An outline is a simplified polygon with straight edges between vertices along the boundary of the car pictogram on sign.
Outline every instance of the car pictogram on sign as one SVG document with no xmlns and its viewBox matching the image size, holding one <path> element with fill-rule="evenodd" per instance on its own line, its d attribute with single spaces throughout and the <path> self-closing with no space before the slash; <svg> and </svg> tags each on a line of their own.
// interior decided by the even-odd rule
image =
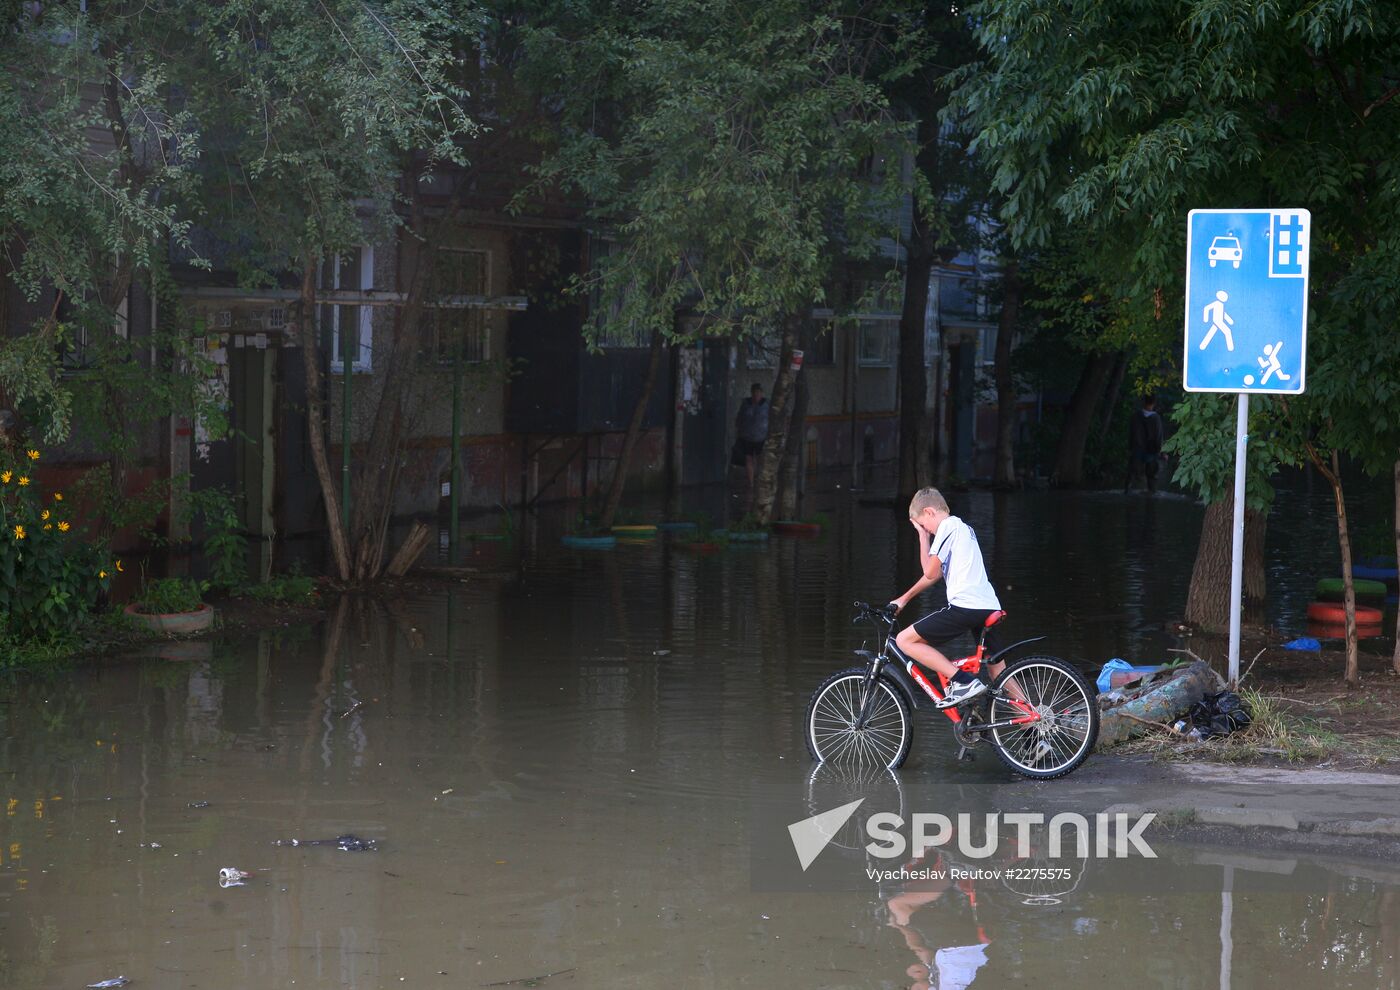
<svg viewBox="0 0 1400 990">
<path fill-rule="evenodd" d="M 1209 266 L 1215 268 L 1218 261 L 1232 261 L 1234 268 L 1239 269 L 1242 257 L 1242 250 L 1239 240 L 1232 236 L 1217 236 L 1212 241 L 1208 250 Z"/>
</svg>

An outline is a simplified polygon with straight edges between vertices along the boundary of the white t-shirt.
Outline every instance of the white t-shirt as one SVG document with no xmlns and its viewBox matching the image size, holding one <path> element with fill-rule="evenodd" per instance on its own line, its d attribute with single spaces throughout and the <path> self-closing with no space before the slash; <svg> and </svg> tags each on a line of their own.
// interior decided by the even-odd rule
<svg viewBox="0 0 1400 990">
<path fill-rule="evenodd" d="M 980 610 L 1000 610 L 1001 605 L 989 580 L 975 533 L 966 523 L 956 516 L 949 516 L 940 525 L 931 539 L 929 554 L 940 559 L 949 604 L 962 608 Z"/>
</svg>

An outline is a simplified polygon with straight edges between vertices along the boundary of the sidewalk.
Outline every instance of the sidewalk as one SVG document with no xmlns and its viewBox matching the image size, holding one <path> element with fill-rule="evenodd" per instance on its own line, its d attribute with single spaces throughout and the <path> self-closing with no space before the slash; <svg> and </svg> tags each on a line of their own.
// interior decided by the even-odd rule
<svg viewBox="0 0 1400 990">
<path fill-rule="evenodd" d="M 1245 830 L 1261 843 L 1294 847 L 1335 848 L 1360 838 L 1371 851 L 1400 851 L 1400 776 L 1388 773 L 1311 769 L 1271 768 L 1204 763 L 1158 763 L 1142 758 L 1101 756 L 1092 760 L 1073 776 L 1077 801 L 1099 798 L 1105 811 L 1135 814 L 1156 811 L 1161 827 L 1184 830 L 1214 826 Z"/>
</svg>

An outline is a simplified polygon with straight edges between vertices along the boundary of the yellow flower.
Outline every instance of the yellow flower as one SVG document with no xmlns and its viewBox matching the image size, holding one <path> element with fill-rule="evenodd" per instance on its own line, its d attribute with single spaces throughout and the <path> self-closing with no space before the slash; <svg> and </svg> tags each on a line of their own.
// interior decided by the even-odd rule
<svg viewBox="0 0 1400 990">
<path fill-rule="evenodd" d="M 32 461 L 36 461 L 39 459 L 40 455 L 39 451 L 36 449 L 31 449 L 27 451 L 28 458 Z"/>
<path fill-rule="evenodd" d="M 55 492 L 53 497 L 56 502 L 60 502 L 63 501 L 63 496 L 61 492 Z"/>
<path fill-rule="evenodd" d="M 58 525 L 60 532 L 67 532 L 70 528 L 70 524 L 66 521 L 60 521 Z"/>
<path fill-rule="evenodd" d="M 115 567 L 117 572 L 123 572 L 124 569 L 122 565 L 122 561 L 118 558 L 115 563 Z"/>
<path fill-rule="evenodd" d="M 41 520 L 48 520 L 50 517 L 50 510 L 44 510 L 41 514 Z"/>
<path fill-rule="evenodd" d="M 18 479 L 18 486 L 28 486 L 30 482 L 29 476 L 20 476 Z"/>
<path fill-rule="evenodd" d="M 0 482 L 7 484 L 9 483 L 12 477 L 12 472 L 7 470 L 0 473 Z"/>
<path fill-rule="evenodd" d="M 21 540 L 25 539 L 26 535 L 25 528 L 21 525 L 14 525 L 14 539 Z"/>
<path fill-rule="evenodd" d="M 98 575 L 100 579 L 105 579 L 107 576 L 107 572 L 104 570 L 99 570 Z"/>
<path fill-rule="evenodd" d="M 52 523 L 46 523 L 43 527 L 44 531 L 48 531 L 52 529 Z"/>
</svg>

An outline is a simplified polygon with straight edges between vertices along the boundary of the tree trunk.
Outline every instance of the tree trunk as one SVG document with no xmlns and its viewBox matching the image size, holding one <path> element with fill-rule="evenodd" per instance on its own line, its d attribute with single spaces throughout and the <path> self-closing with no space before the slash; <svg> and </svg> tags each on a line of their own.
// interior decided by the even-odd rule
<svg viewBox="0 0 1400 990">
<path fill-rule="evenodd" d="M 1394 540 L 1397 562 L 1400 562 L 1400 459 L 1394 463 Z M 1400 610 L 1397 609 L 1395 644 L 1392 662 L 1393 670 L 1400 675 Z"/>
<path fill-rule="evenodd" d="M 1011 260 L 1004 270 L 1002 279 L 1003 297 L 996 342 L 994 372 L 998 406 L 998 414 L 995 459 L 994 484 L 1001 487 L 1015 487 L 1017 482 L 1014 461 L 1014 438 L 1016 418 L 1017 393 L 1011 367 L 1012 345 L 1019 315 L 1021 287 L 1017 260 Z"/>
<path fill-rule="evenodd" d="M 806 376 L 799 373 L 796 380 L 793 406 L 788 428 L 788 440 L 785 446 L 780 477 L 780 491 L 777 514 L 779 519 L 798 519 L 798 497 L 802 482 L 802 451 L 805 440 L 805 423 L 809 402 L 809 393 Z"/>
<path fill-rule="evenodd" d="M 1116 414 L 1122 387 L 1129 361 L 1129 356 L 1126 351 L 1120 352 L 1109 382 L 1097 431 L 1097 437 L 1101 440 L 1108 434 Z"/>
<path fill-rule="evenodd" d="M 640 394 L 627 429 L 599 522 L 600 531 L 610 530 L 622 499 L 631 461 L 643 424 L 665 350 L 662 333 L 659 329 L 653 331 L 650 346 L 648 365 Z"/>
<path fill-rule="evenodd" d="M 1219 501 L 1209 504 L 1206 508 L 1188 592 L 1185 620 L 1205 632 L 1222 633 L 1228 631 L 1230 619 L 1229 611 L 1233 513 L 1233 494 Z M 1266 591 L 1263 551 L 1266 518 L 1260 512 L 1245 508 L 1245 531 L 1244 591 L 1247 603 L 1262 602 Z"/>
<path fill-rule="evenodd" d="M 1344 680 L 1348 687 L 1354 688 L 1359 685 L 1359 653 L 1356 620 L 1356 604 L 1352 558 L 1343 488 L 1340 476 L 1339 457 L 1335 448 L 1330 455 L 1330 466 L 1324 462 L 1310 442 L 1306 447 L 1309 458 L 1331 486 L 1338 529 L 1344 591 L 1344 602 L 1346 657 Z"/>
<path fill-rule="evenodd" d="M 771 523 L 775 501 L 778 470 L 786 441 L 789 415 L 797 373 L 792 367 L 792 353 L 796 348 L 802 316 L 795 315 L 787 317 L 782 334 L 778 370 L 773 389 L 769 415 L 770 431 L 763 448 L 758 474 L 756 479 L 753 512 L 759 525 L 765 528 Z"/>
<path fill-rule="evenodd" d="M 925 433 L 927 394 L 926 380 L 927 376 L 925 345 L 926 316 L 933 259 L 931 237 L 925 224 L 918 223 L 909 247 L 904 295 L 899 328 L 899 470 L 898 483 L 901 494 L 910 495 L 920 487 L 920 478 L 927 476 L 928 443 Z"/>
<path fill-rule="evenodd" d="M 1094 412 L 1098 406 L 1117 356 L 1115 352 L 1095 352 L 1086 362 L 1066 413 L 1061 430 L 1051 482 L 1058 487 L 1074 487 L 1083 483 L 1083 460 Z"/>
<path fill-rule="evenodd" d="M 319 360 L 315 279 L 318 259 L 309 256 L 304 262 L 298 323 L 298 331 L 307 380 L 307 415 L 309 442 L 313 463 L 321 490 L 326 513 L 328 534 L 339 579 L 347 584 L 352 576 L 350 551 L 337 499 L 337 491 L 328 460 L 325 432 L 325 406 Z"/>
</svg>

